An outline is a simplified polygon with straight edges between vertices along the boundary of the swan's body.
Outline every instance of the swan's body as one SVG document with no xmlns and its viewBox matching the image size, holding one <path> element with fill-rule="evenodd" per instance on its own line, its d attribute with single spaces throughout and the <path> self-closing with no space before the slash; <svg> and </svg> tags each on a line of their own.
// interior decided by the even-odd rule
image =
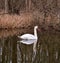
<svg viewBox="0 0 60 63">
<path fill-rule="evenodd" d="M 37 30 L 38 26 L 35 26 L 34 29 L 34 35 L 32 34 L 25 34 L 21 36 L 17 36 L 22 39 L 28 39 L 26 40 L 33 39 L 37 40 L 38 39 L 37 34 Z"/>
<path fill-rule="evenodd" d="M 36 39 L 38 38 L 31 34 L 25 34 L 19 37 L 22 39 L 27 39 L 28 40 L 32 39 Z"/>
</svg>

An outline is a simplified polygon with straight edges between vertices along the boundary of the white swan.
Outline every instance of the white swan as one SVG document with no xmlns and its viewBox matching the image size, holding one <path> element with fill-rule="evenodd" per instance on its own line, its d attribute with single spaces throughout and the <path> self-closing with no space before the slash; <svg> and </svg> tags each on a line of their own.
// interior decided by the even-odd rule
<svg viewBox="0 0 60 63">
<path fill-rule="evenodd" d="M 30 34 L 25 34 L 21 36 L 19 36 L 17 37 L 23 39 L 21 41 L 17 41 L 22 43 L 24 44 L 28 44 L 27 45 L 33 44 L 33 54 L 34 54 L 33 58 L 35 58 L 36 54 L 36 46 L 38 38 L 37 33 L 38 26 L 35 26 L 34 29 L 34 35 Z"/>
<path fill-rule="evenodd" d="M 33 39 L 37 40 L 38 39 L 37 32 L 38 26 L 35 26 L 34 29 L 34 35 L 30 34 L 25 34 L 21 36 L 17 36 L 22 39 L 27 39 L 28 40 Z"/>
</svg>

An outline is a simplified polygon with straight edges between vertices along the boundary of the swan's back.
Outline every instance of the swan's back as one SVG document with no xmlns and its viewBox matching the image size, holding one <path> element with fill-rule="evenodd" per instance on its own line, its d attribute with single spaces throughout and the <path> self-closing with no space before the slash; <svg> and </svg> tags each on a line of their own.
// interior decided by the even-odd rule
<svg viewBox="0 0 60 63">
<path fill-rule="evenodd" d="M 25 39 L 36 39 L 38 38 L 31 34 L 25 34 L 21 36 L 18 38 Z"/>
</svg>

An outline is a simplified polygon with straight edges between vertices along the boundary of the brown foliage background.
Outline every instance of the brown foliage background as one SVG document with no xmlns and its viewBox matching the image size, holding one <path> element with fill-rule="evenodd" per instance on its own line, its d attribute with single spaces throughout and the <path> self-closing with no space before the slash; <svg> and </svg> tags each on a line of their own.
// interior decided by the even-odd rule
<svg viewBox="0 0 60 63">
<path fill-rule="evenodd" d="M 0 15 L 0 28 L 14 28 L 27 27 L 33 25 L 31 26 L 38 25 L 39 25 L 44 28 L 48 29 L 49 26 L 53 26 L 54 28 L 59 29 L 60 25 L 60 0 L 18 0 L 19 1 L 15 0 L 7 0 L 8 2 L 8 14 L 9 12 L 10 10 L 11 12 L 11 13 L 15 12 L 16 13 L 15 11 L 18 10 L 20 15 L 15 14 L 9 14 Z M 0 13 L 3 13 L 5 9 L 4 5 L 4 1 L 6 0 L 0 0 Z M 11 10 L 13 9 L 13 12 Z M 25 2 L 27 1 L 27 3 Z"/>
</svg>

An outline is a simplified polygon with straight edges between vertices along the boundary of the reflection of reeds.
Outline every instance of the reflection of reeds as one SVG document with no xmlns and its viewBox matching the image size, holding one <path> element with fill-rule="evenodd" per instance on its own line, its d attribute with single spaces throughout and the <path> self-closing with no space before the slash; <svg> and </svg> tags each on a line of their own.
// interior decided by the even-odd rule
<svg viewBox="0 0 60 63">
<path fill-rule="evenodd" d="M 17 30 L 11 31 L 11 29 L 9 34 L 8 32 L 8 36 L 9 36 L 11 37 L 5 38 L 0 39 L 0 44 L 1 45 L 0 49 L 2 47 L 2 63 L 3 63 L 7 62 L 5 63 L 11 62 L 15 63 L 15 62 L 19 63 L 18 62 L 24 63 L 29 62 L 27 63 L 45 63 L 43 62 L 47 63 L 51 62 L 49 63 L 56 63 L 60 62 L 60 37 L 59 33 L 54 34 L 52 33 L 48 33 L 50 32 L 46 33 L 44 31 L 41 35 L 41 33 L 37 36 L 39 36 L 37 47 L 37 51 L 35 52 L 37 52 L 36 57 L 35 57 L 33 62 L 32 62 L 33 56 L 33 44 L 31 45 L 27 45 L 20 43 L 17 44 L 17 39 L 14 35 L 12 38 L 11 35 L 14 31 L 14 34 L 18 32 L 20 33 L 24 33 L 22 31 L 24 30 L 20 30 L 16 31 Z M 1 44 L 2 42 L 4 44 L 2 45 Z M 6 34 L 9 30 L 7 32 L 5 31 Z"/>
<path fill-rule="evenodd" d="M 20 31 L 16 30 L 0 30 L 0 38 L 11 36 L 13 36 L 13 35 L 18 33 Z"/>
<path fill-rule="evenodd" d="M 20 34 L 25 33 L 29 33 L 27 32 L 31 33 L 32 32 L 30 28 L 30 30 L 28 29 L 3 29 L 1 30 L 0 31 L 0 38 L 11 36 Z"/>
</svg>

